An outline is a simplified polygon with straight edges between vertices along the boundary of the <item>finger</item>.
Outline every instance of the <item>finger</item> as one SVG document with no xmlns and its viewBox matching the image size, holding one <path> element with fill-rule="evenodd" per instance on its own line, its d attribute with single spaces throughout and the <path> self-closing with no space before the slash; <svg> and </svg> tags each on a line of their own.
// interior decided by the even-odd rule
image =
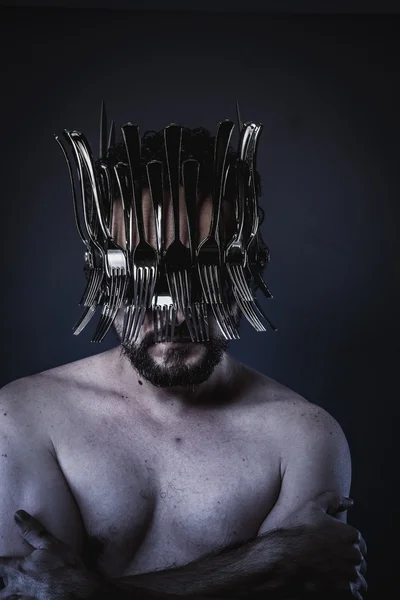
<svg viewBox="0 0 400 600">
<path fill-rule="evenodd" d="M 353 506 L 354 500 L 350 498 L 339 495 L 335 490 L 329 490 L 321 494 L 314 500 L 319 507 L 330 515 L 340 512 L 344 512 Z"/>
<path fill-rule="evenodd" d="M 361 573 L 359 573 L 358 582 L 358 588 L 361 592 L 365 592 L 364 593 L 368 591 L 368 585 L 366 580 Z"/>
<path fill-rule="evenodd" d="M 323 510 L 325 511 L 330 511 L 337 512 L 344 498 L 337 493 L 337 492 L 333 490 L 329 490 L 322 493 L 314 499 L 315 503 Z"/>
<path fill-rule="evenodd" d="M 363 600 L 363 599 L 360 593 L 358 592 L 356 584 L 350 583 L 350 586 L 351 592 L 354 598 L 356 598 L 356 600 Z"/>
<path fill-rule="evenodd" d="M 361 539 L 362 539 L 360 531 L 355 528 L 351 526 L 348 526 L 349 536 L 351 536 L 351 538 L 353 545 L 357 546 L 357 547 L 360 553 L 361 552 L 360 545 Z"/>
<path fill-rule="evenodd" d="M 367 556 L 367 545 L 363 537 L 360 534 L 360 542 L 359 540 L 360 549 L 363 555 L 366 556 Z"/>
<path fill-rule="evenodd" d="M 17 591 L 12 588 L 13 587 L 8 586 L 1 590 L 0 591 L 0 600 L 17 600 L 21 598 L 20 594 L 17 594 Z"/>
<path fill-rule="evenodd" d="M 366 575 L 367 571 L 367 564 L 363 556 L 362 555 L 360 567 L 359 567 L 361 575 Z"/>
<path fill-rule="evenodd" d="M 342 497 L 341 501 L 338 508 L 337 507 L 337 512 L 343 512 L 347 510 L 353 506 L 354 504 L 354 500 L 350 498 L 346 497 Z"/>
<path fill-rule="evenodd" d="M 8 567 L 12 566 L 16 567 L 19 560 L 19 559 L 14 558 L 10 557 L 1 557 L 0 560 L 0 577 L 5 577 L 3 576 L 7 573 Z"/>
<path fill-rule="evenodd" d="M 14 515 L 14 518 L 21 535 L 28 543 L 36 549 L 46 549 L 51 545 L 58 542 L 56 538 L 46 530 L 44 526 L 30 514 L 22 510 L 18 510 Z"/>
</svg>

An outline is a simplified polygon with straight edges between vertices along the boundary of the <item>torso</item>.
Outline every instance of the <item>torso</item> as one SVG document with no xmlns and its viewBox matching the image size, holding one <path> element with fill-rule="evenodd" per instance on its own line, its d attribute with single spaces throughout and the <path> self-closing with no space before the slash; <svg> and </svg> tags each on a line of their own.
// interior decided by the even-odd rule
<svg viewBox="0 0 400 600">
<path fill-rule="evenodd" d="M 274 404 L 284 400 L 286 387 L 241 365 L 236 371 L 241 380 L 234 402 L 219 407 L 192 411 L 183 418 L 172 418 L 164 422 L 143 407 L 139 398 L 134 401 L 121 395 L 112 385 L 104 391 L 104 382 L 98 380 L 99 366 L 93 356 L 85 368 L 77 369 L 74 386 L 69 375 L 67 387 L 63 390 L 65 371 L 55 370 L 49 372 L 64 401 L 56 403 L 49 429 L 57 460 L 81 515 L 94 566 L 108 576 L 119 576 L 146 572 L 184 564 L 218 548 L 254 537 L 276 501 L 280 491 L 281 477 L 280 461 L 282 449 L 274 415 Z"/>
</svg>

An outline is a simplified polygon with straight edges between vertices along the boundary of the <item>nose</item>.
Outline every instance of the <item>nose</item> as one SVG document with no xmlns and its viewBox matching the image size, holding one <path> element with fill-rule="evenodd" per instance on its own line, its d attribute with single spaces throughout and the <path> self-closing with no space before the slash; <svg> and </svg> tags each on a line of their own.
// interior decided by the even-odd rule
<svg viewBox="0 0 400 600">
<path fill-rule="evenodd" d="M 176 316 L 175 327 L 179 327 L 185 320 L 185 316 L 182 310 L 180 309 L 179 309 L 176 314 Z"/>
</svg>

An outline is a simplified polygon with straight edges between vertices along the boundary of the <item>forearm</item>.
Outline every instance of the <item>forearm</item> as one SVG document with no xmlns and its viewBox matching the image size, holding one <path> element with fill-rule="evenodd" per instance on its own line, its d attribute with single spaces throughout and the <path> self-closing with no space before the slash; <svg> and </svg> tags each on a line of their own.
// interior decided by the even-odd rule
<svg viewBox="0 0 400 600">
<path fill-rule="evenodd" d="M 201 558 L 181 567 L 130 576 L 111 580 L 112 583 L 127 590 L 143 590 L 160 594 L 159 598 L 169 598 L 168 594 L 188 598 L 193 596 L 246 597 L 247 592 L 252 589 L 254 599 L 257 591 L 262 591 L 265 599 L 272 600 L 294 596 L 293 577 L 289 577 L 290 568 L 285 563 L 285 550 L 289 541 L 287 533 L 283 530 L 276 530 L 242 544 L 228 547 Z M 138 594 L 137 599 L 142 600 Z M 143 600 L 148 599 L 143 595 Z"/>
</svg>

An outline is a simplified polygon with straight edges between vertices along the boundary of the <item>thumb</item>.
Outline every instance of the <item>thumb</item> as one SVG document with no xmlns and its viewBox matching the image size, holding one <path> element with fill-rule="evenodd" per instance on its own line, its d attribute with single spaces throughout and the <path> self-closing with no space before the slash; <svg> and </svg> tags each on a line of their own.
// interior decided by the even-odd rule
<svg viewBox="0 0 400 600">
<path fill-rule="evenodd" d="M 341 502 L 337 510 L 337 512 L 343 512 L 347 510 L 353 506 L 354 504 L 354 500 L 348 497 L 341 496 Z"/>
<path fill-rule="evenodd" d="M 325 512 L 331 515 L 337 512 L 341 512 L 345 511 L 353 505 L 354 501 L 350 498 L 342 496 L 335 491 L 330 490 L 322 493 L 315 499 L 316 504 Z"/>
<path fill-rule="evenodd" d="M 18 510 L 14 515 L 14 519 L 21 535 L 28 543 L 36 549 L 46 549 L 51 545 L 58 542 L 54 536 L 47 531 L 42 524 L 31 515 L 23 510 Z"/>
</svg>

